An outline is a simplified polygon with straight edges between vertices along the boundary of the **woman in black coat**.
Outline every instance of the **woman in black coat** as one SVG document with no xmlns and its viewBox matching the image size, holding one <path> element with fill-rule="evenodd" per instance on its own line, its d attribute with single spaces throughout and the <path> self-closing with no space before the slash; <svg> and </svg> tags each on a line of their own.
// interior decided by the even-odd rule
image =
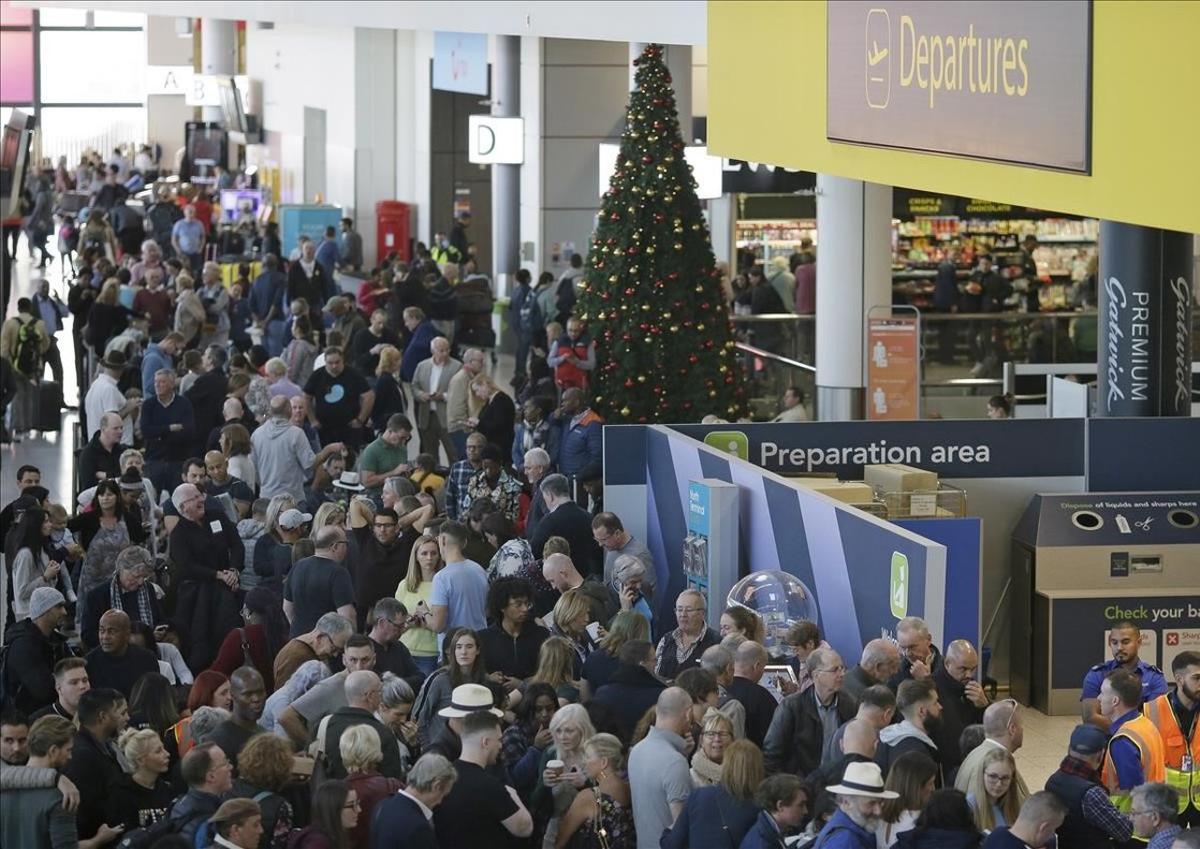
<svg viewBox="0 0 1200 849">
<path fill-rule="evenodd" d="M 115 278 L 110 278 L 104 285 L 88 313 L 88 322 L 85 333 L 85 341 L 99 354 L 103 354 L 107 342 L 125 330 L 128 325 L 128 310 L 120 304 L 118 298 L 120 285 Z"/>
<path fill-rule="evenodd" d="M 485 436 L 489 442 L 504 451 L 513 444 L 515 431 L 516 411 L 513 399 L 499 389 L 489 375 L 482 372 L 471 381 L 471 390 L 477 398 L 485 402 L 475 422 L 475 430 Z"/>
<path fill-rule="evenodd" d="M 401 355 L 399 349 L 391 345 L 385 345 L 380 352 L 374 378 L 371 382 L 375 395 L 375 402 L 372 409 L 371 422 L 374 432 L 379 435 L 386 427 L 388 419 L 394 414 L 406 412 L 407 406 L 405 394 L 396 376 L 400 369 Z"/>
</svg>

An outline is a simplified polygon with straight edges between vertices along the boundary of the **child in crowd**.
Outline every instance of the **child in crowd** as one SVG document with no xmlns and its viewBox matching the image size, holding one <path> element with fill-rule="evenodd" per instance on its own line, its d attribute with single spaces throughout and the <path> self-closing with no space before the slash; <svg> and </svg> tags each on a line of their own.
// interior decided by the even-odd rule
<svg viewBox="0 0 1200 849">
<path fill-rule="evenodd" d="M 61 592 L 69 604 L 74 604 L 76 599 L 71 572 L 77 573 L 85 551 L 76 541 L 72 532 L 67 528 L 68 514 L 64 506 L 60 504 L 51 504 L 48 509 L 48 513 L 52 528 L 47 551 L 50 560 L 64 564 L 68 567 L 59 571 L 57 589 Z"/>
<path fill-rule="evenodd" d="M 410 475 L 410 479 L 419 490 L 432 496 L 440 503 L 442 491 L 445 483 L 445 478 L 436 473 L 436 459 L 432 453 L 422 453 L 417 456 L 414 462 L 415 468 Z"/>
</svg>

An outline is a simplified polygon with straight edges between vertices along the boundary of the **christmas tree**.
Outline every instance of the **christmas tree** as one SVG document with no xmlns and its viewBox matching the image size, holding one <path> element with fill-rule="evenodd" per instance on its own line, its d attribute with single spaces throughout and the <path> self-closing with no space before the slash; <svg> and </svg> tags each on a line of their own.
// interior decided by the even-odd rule
<svg viewBox="0 0 1200 849">
<path fill-rule="evenodd" d="M 587 324 L 597 349 L 593 407 L 611 423 L 696 421 L 708 413 L 731 419 L 740 413 L 742 398 L 729 315 L 690 166 L 685 159 L 672 88 L 661 45 L 650 44 L 636 61 L 636 89 L 631 95 L 617 164 L 606 192 L 579 292 L 576 315 Z"/>
</svg>

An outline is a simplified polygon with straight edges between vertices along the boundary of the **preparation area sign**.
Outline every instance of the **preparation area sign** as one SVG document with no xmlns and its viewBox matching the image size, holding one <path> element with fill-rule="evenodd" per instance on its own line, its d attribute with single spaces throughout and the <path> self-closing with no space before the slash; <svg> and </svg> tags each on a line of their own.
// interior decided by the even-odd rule
<svg viewBox="0 0 1200 849">
<path fill-rule="evenodd" d="M 1092 8 L 1089 0 L 1024 0 L 954 3 L 931 0 L 827 0 L 827 136 L 829 140 L 972 157 L 1090 174 Z"/>
</svg>

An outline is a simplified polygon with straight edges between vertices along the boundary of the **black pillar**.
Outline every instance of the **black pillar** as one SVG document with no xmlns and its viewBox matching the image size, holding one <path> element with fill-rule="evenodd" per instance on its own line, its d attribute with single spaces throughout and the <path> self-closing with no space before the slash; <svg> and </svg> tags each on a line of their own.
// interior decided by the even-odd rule
<svg viewBox="0 0 1200 849">
<path fill-rule="evenodd" d="M 1193 298 L 1193 235 L 1115 222 L 1101 221 L 1099 275 L 1098 416 L 1189 416 L 1191 404 L 1191 337 Z"/>
</svg>

